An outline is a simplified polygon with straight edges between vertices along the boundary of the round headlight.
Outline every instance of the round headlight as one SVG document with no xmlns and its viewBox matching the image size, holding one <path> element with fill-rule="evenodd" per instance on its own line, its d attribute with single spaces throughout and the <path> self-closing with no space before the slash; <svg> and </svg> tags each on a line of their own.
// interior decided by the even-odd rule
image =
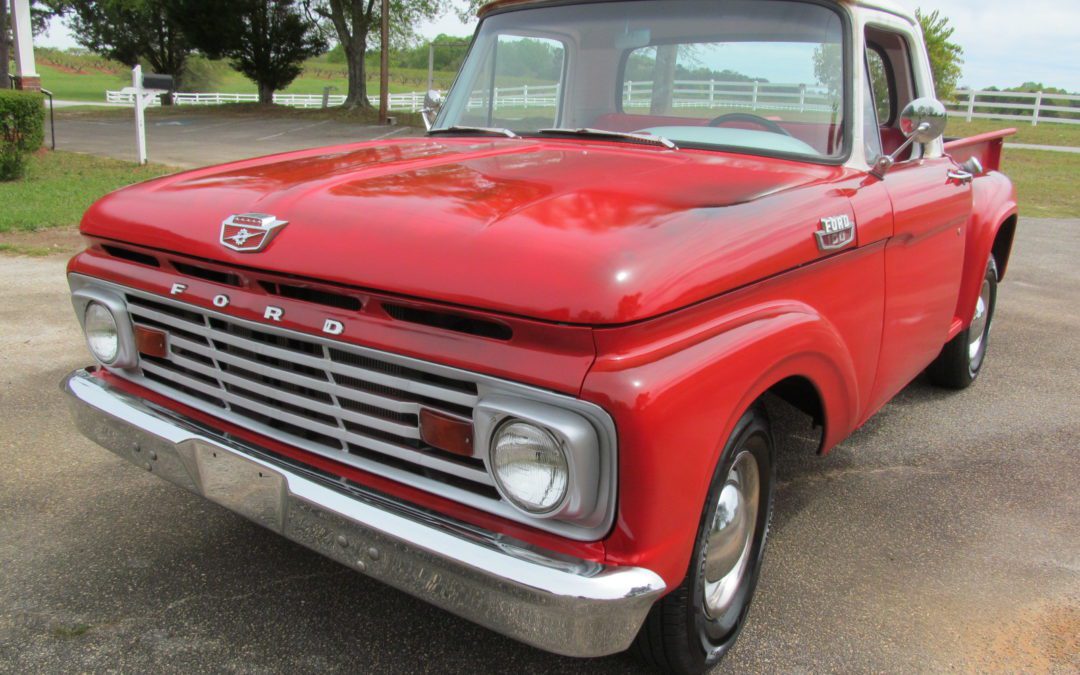
<svg viewBox="0 0 1080 675">
<path fill-rule="evenodd" d="M 532 514 L 541 515 L 551 512 L 562 502 L 567 492 L 569 481 L 569 471 L 566 457 L 560 445 L 550 433 L 540 427 L 521 421 L 512 421 L 501 426 L 496 433 L 492 444 L 491 459 L 493 473 L 502 491 L 514 504 Z"/>
<path fill-rule="evenodd" d="M 119 340 L 117 324 L 113 314 L 103 305 L 96 302 L 90 302 L 87 306 L 84 318 L 84 329 L 88 345 L 94 357 L 102 363 L 107 365 L 115 362 L 119 354 Z"/>
</svg>

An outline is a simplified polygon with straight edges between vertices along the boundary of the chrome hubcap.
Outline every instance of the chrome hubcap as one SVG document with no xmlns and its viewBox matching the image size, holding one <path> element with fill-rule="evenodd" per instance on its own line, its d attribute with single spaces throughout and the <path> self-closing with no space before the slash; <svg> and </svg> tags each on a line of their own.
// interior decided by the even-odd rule
<svg viewBox="0 0 1080 675">
<path fill-rule="evenodd" d="M 984 280 L 978 300 L 974 316 L 969 329 L 969 362 L 972 371 L 979 369 L 985 349 L 986 331 L 990 299 L 990 281 Z"/>
<path fill-rule="evenodd" d="M 749 451 L 743 451 L 735 460 L 721 489 L 715 514 L 706 538 L 704 603 L 706 615 L 714 619 L 723 615 L 731 606 L 741 582 L 748 568 L 758 515 L 760 484 L 757 461 Z"/>
</svg>

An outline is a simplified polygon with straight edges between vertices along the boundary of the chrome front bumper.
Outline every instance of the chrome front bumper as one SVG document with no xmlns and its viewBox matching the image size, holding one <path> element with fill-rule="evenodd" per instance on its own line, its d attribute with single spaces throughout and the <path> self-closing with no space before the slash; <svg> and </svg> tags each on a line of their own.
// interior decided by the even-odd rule
<svg viewBox="0 0 1080 675">
<path fill-rule="evenodd" d="M 399 502 L 307 468 L 238 441 L 122 391 L 80 369 L 62 382 L 76 425 L 84 435 L 123 458 L 339 562 L 469 620 L 539 648 L 568 656 L 593 657 L 622 651 L 630 645 L 653 602 L 664 592 L 665 584 L 657 574 L 643 568 L 607 566 L 547 552 Z"/>
</svg>

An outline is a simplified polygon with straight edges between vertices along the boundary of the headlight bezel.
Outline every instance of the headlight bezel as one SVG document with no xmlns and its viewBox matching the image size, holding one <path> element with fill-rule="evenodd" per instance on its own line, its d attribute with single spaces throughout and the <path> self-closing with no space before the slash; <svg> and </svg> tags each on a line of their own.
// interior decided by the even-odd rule
<svg viewBox="0 0 1080 675">
<path fill-rule="evenodd" d="M 601 527 L 612 519 L 614 510 L 615 484 L 614 448 L 609 439 L 613 435 L 609 429 L 597 429 L 596 421 L 576 411 L 529 399 L 498 395 L 483 396 L 474 410 L 474 419 L 477 447 L 483 450 L 482 458 L 500 496 L 513 508 L 531 519 L 561 521 L 573 526 L 592 529 Z M 554 438 L 566 461 L 568 471 L 566 492 L 556 505 L 542 512 L 529 510 L 517 502 L 497 477 L 494 460 L 495 442 L 501 429 L 513 422 L 522 422 L 539 428 Z"/>
<path fill-rule="evenodd" d="M 88 349 L 95 360 L 105 368 L 124 370 L 138 366 L 138 353 L 135 345 L 134 330 L 124 300 L 119 296 L 97 287 L 88 286 L 73 290 L 72 300 Z M 118 350 L 115 358 L 109 362 L 102 361 L 90 346 L 87 333 L 86 316 L 89 306 L 93 303 L 102 306 L 110 313 L 116 326 L 118 343 Z"/>
</svg>

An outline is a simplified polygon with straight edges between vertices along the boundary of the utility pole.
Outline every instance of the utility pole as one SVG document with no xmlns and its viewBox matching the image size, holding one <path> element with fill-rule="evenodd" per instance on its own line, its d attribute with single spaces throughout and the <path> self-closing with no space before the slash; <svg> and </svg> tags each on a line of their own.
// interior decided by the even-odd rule
<svg viewBox="0 0 1080 675">
<path fill-rule="evenodd" d="M 382 0 L 381 5 L 381 58 L 379 120 L 380 125 L 388 123 L 389 104 L 389 0 Z"/>
<path fill-rule="evenodd" d="M 428 66 L 428 77 L 427 90 L 431 90 L 434 89 L 434 62 L 435 46 L 434 42 L 429 43 Z"/>
</svg>

